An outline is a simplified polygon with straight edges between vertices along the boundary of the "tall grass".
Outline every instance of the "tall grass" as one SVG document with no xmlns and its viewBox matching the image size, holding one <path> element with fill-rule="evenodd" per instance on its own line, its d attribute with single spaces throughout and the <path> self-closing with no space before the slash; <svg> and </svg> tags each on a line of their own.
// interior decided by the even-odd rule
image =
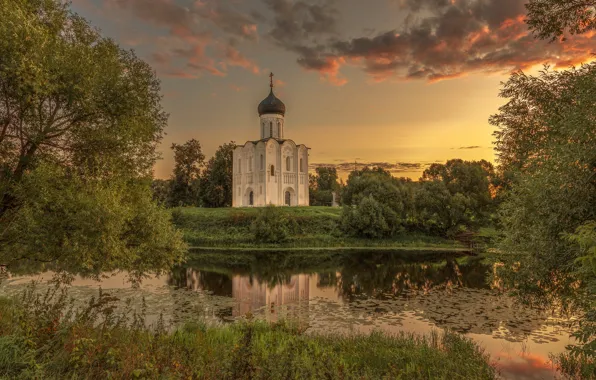
<svg viewBox="0 0 596 380">
<path fill-rule="evenodd" d="M 160 379 L 194 378 L 199 379 L 494 379 L 496 371 L 488 364 L 489 357 L 471 341 L 456 334 L 435 332 L 428 336 L 405 334 L 390 336 L 376 331 L 368 336 L 326 335 L 313 335 L 306 333 L 303 326 L 289 322 L 269 323 L 253 320 L 222 326 L 209 326 L 201 323 L 187 324 L 171 332 L 161 321 L 151 328 L 145 327 L 141 314 L 114 315 L 113 298 L 103 292 L 82 309 L 75 309 L 62 291 L 52 290 L 44 295 L 36 294 L 31 287 L 21 299 L 0 299 L 0 376 L 7 378 L 78 379 L 129 379 L 133 378 Z"/>
</svg>

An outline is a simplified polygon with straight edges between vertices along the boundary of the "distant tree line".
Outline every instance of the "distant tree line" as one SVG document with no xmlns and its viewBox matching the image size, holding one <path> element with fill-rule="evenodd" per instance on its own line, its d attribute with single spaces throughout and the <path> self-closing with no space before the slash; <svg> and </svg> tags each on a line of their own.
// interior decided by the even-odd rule
<svg viewBox="0 0 596 380">
<path fill-rule="evenodd" d="M 341 194 L 341 200 L 343 204 L 342 227 L 345 232 L 352 235 L 371 238 L 390 237 L 404 231 L 418 231 L 441 236 L 453 236 L 460 232 L 493 224 L 497 202 L 495 195 L 498 182 L 493 165 L 486 161 L 466 161 L 455 159 L 443 164 L 434 164 L 425 170 L 419 181 L 415 182 L 407 178 L 396 178 L 389 172 L 381 168 L 368 168 L 351 172 Z"/>
</svg>

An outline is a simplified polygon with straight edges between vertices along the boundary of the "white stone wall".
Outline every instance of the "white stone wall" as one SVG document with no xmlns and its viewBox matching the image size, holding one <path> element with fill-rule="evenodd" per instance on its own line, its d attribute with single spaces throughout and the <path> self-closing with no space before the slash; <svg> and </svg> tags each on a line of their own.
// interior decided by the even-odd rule
<svg viewBox="0 0 596 380">
<path fill-rule="evenodd" d="M 308 181 L 308 148 L 304 145 L 297 145 L 291 140 L 285 140 L 280 144 L 277 139 L 283 139 L 284 116 L 275 114 L 267 114 L 260 117 L 260 133 L 262 141 L 254 142 L 248 142 L 243 146 L 239 146 L 234 150 L 233 181 L 234 194 L 232 203 L 233 207 L 262 207 L 270 204 L 283 207 L 289 201 L 290 206 L 309 206 Z"/>
<path fill-rule="evenodd" d="M 260 117 L 260 133 L 261 139 L 265 139 L 271 137 L 280 139 L 284 139 L 284 116 L 276 114 L 265 114 Z"/>
</svg>

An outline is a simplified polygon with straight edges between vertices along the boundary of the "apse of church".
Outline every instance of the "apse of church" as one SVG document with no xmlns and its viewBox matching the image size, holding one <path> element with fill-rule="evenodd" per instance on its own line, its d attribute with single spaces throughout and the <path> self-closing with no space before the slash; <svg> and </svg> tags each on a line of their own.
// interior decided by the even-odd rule
<svg viewBox="0 0 596 380">
<path fill-rule="evenodd" d="M 238 146 L 234 152 L 233 183 L 234 192 L 233 199 L 233 207 L 261 207 L 269 205 L 284 206 L 309 206 L 308 169 L 308 149 L 304 144 L 298 145 L 292 140 L 285 137 L 285 125 L 286 105 L 273 93 L 273 74 L 270 74 L 270 94 L 258 105 L 259 122 L 257 134 L 261 139 L 247 142 L 242 146 Z"/>
</svg>

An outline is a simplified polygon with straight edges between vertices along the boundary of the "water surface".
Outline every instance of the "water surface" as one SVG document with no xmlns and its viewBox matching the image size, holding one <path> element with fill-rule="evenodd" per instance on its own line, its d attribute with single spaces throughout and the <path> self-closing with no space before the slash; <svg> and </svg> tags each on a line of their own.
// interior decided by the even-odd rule
<svg viewBox="0 0 596 380">
<path fill-rule="evenodd" d="M 553 312 L 521 306 L 487 282 L 490 266 L 480 259 L 433 252 L 334 252 L 267 253 L 193 252 L 189 262 L 166 276 L 146 278 L 138 287 L 133 287 L 124 273 L 106 274 L 102 282 L 76 277 L 69 292 L 80 304 L 96 294 L 98 286 L 123 300 L 131 299 L 138 308 L 144 296 L 148 309 L 148 320 L 155 320 L 160 314 L 174 325 L 195 319 L 204 319 L 217 323 L 230 323 L 247 315 L 272 321 L 290 318 L 302 324 L 312 333 L 366 333 L 378 329 L 391 333 L 408 332 L 427 333 L 434 329 L 450 329 L 467 335 L 486 349 L 504 379 L 553 379 L 556 375 L 548 354 L 562 352 L 572 341 L 569 337 L 569 321 Z M 41 281 L 40 290 L 49 285 L 43 282 L 52 278 L 52 273 L 48 272 L 36 275 L 13 276 L 0 283 L 0 293 L 17 294 L 33 279 Z"/>
</svg>

